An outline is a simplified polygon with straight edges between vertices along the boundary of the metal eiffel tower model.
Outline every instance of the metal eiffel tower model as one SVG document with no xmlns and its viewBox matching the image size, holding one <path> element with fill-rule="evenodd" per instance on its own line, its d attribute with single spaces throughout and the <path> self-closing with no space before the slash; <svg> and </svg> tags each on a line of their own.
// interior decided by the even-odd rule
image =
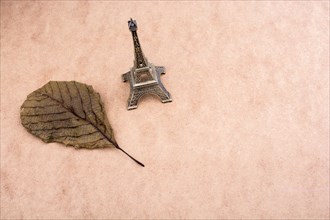
<svg viewBox="0 0 330 220">
<path fill-rule="evenodd" d="M 130 95 L 128 99 L 128 110 L 136 109 L 139 99 L 143 96 L 147 94 L 155 94 L 160 98 L 163 103 L 170 102 L 172 101 L 171 97 L 169 93 L 165 88 L 162 83 L 160 79 L 160 75 L 165 73 L 165 67 L 161 66 L 154 66 L 154 64 L 148 62 L 147 58 L 143 55 L 142 49 L 140 45 L 137 33 L 137 25 L 136 21 L 131 18 L 128 22 L 128 27 L 132 34 L 133 39 L 135 56 L 134 65 L 130 70 L 130 71 L 122 75 L 123 82 L 130 81 Z"/>
</svg>

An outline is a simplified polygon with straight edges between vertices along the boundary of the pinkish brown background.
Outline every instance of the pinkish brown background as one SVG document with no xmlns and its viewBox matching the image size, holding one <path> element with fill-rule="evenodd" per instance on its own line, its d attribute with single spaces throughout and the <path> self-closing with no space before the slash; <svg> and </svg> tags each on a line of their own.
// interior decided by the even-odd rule
<svg viewBox="0 0 330 220">
<path fill-rule="evenodd" d="M 6 219 L 100 219 L 159 218 L 163 219 L 202 218 L 210 219 L 229 218 L 259 218 L 308 219 L 329 218 L 329 1 L 299 2 L 280 1 L 248 2 L 221 1 L 217 2 L 144 2 L 68 1 L 16 2 L 1 1 L 1 218 Z M 140 167 L 116 149 L 95 150 L 77 150 L 58 144 L 46 144 L 28 133 L 20 124 L 20 107 L 28 94 L 50 80 L 74 80 L 90 84 L 100 93 L 119 145 L 144 163 L 146 168 Z M 161 78 L 172 95 L 173 103 L 163 104 L 154 96 L 141 99 L 137 110 L 126 111 L 126 102 L 129 92 L 129 85 L 121 82 L 121 74 L 128 71 L 133 63 L 133 45 L 126 21 L 131 17 L 137 20 L 141 44 L 148 59 L 157 65 L 165 65 L 168 73 Z"/>
</svg>

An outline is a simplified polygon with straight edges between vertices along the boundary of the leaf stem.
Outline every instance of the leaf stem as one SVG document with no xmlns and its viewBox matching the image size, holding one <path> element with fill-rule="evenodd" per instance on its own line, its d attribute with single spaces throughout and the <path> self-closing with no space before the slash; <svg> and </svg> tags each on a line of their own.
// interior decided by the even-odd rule
<svg viewBox="0 0 330 220">
<path fill-rule="evenodd" d="M 143 163 L 140 162 L 130 155 L 124 150 L 121 148 L 120 148 L 118 144 L 114 144 L 115 147 L 120 150 L 124 153 L 134 161 L 138 164 L 143 167 L 145 167 Z"/>
</svg>

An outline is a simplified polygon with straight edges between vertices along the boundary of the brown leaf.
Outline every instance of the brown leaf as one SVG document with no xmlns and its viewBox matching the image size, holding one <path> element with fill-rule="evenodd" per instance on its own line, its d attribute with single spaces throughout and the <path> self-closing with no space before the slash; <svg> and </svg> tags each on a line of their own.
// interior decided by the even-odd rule
<svg viewBox="0 0 330 220">
<path fill-rule="evenodd" d="M 40 138 L 45 142 L 56 142 L 77 148 L 92 148 L 115 147 L 122 151 L 138 163 L 143 166 L 143 164 L 136 160 L 119 147 L 114 137 L 112 129 L 108 121 L 99 93 L 95 92 L 92 86 L 73 81 L 51 81 L 39 89 L 29 94 L 27 98 L 21 107 L 21 121 L 23 126 L 32 134 Z"/>
</svg>

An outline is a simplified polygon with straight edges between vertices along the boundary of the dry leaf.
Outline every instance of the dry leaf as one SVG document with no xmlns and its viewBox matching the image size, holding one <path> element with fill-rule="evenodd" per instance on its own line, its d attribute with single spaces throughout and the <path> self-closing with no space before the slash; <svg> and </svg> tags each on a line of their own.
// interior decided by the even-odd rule
<svg viewBox="0 0 330 220">
<path fill-rule="evenodd" d="M 32 134 L 40 138 L 45 142 L 56 142 L 77 148 L 93 148 L 116 147 L 122 151 L 143 167 L 144 165 L 132 157 L 119 147 L 114 137 L 112 129 L 108 121 L 99 93 L 95 92 L 92 86 L 73 81 L 51 81 L 39 89 L 29 94 L 27 98 L 21 107 L 21 121 L 23 126 Z"/>
</svg>

